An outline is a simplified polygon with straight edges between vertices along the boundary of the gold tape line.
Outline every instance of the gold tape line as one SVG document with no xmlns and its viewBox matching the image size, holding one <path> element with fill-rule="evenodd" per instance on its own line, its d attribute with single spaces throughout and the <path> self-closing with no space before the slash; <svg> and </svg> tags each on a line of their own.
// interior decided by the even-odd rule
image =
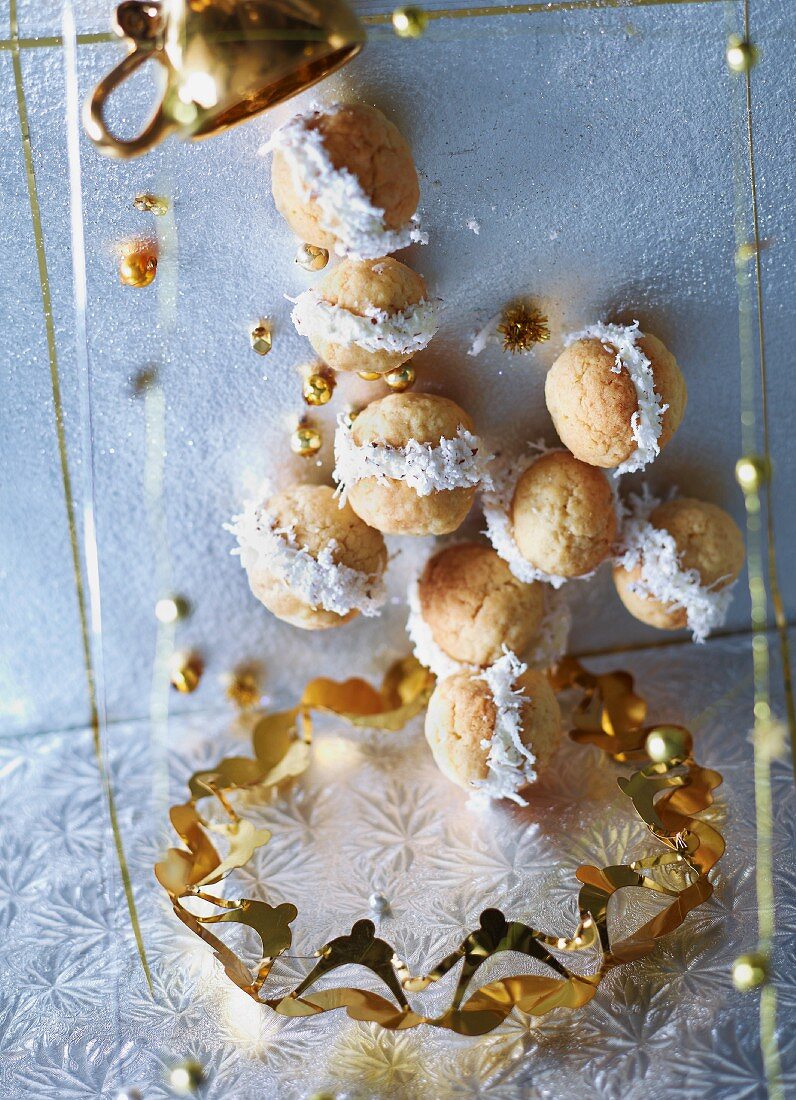
<svg viewBox="0 0 796 1100">
<path fill-rule="evenodd" d="M 17 0 L 10 0 L 11 55 L 27 185 L 44 318 L 59 460 L 77 600 L 84 665 L 86 675 L 93 742 L 101 782 L 106 798 L 114 844 L 137 948 L 150 991 L 153 986 L 134 899 L 131 876 L 124 851 L 115 800 L 103 755 L 91 649 L 86 596 L 83 578 L 72 481 L 69 466 L 52 306 L 52 300 L 31 139 L 20 52 L 17 40 L 18 33 Z"/>
<path fill-rule="evenodd" d="M 755 873 L 759 949 L 769 957 L 775 926 L 773 879 L 773 804 L 769 755 L 762 742 L 771 718 L 770 697 L 770 659 L 767 631 L 767 597 L 763 565 L 765 541 L 770 563 L 773 559 L 773 529 L 769 507 L 766 531 L 762 526 L 760 493 L 756 491 L 744 491 L 748 554 L 747 566 L 753 636 L 754 722 L 754 773 L 756 832 L 756 862 Z M 756 179 L 751 72 L 744 72 L 743 102 L 739 107 L 738 127 L 742 138 L 736 149 L 736 171 L 735 192 L 736 280 L 738 293 L 742 447 L 746 455 L 757 452 L 757 430 L 755 376 L 755 342 L 752 326 L 752 313 L 757 312 L 757 343 L 762 409 L 767 410 L 767 395 L 759 228 Z M 783 1097 L 780 1058 L 776 1034 L 776 989 L 770 979 L 761 991 L 759 1006 L 760 1043 L 769 1097 L 779 1100 Z M 751 215 L 755 260 L 756 297 L 753 304 L 748 266 L 740 249 L 746 242 L 746 213 Z M 743 0 L 743 38 L 751 41 L 749 3 Z M 770 466 L 769 437 L 765 417 L 762 424 L 765 457 Z M 750 208 L 747 212 L 744 178 L 749 188 Z M 740 146 L 745 144 L 745 159 Z"/>
<path fill-rule="evenodd" d="M 627 10 L 634 8 L 676 6 L 702 6 L 725 2 L 725 0 L 566 0 L 548 3 L 541 1 L 532 3 L 429 10 L 425 10 L 429 21 L 452 19 L 471 19 L 510 15 Z M 0 50 L 56 47 L 62 45 L 62 37 L 58 35 L 49 36 L 0 39 Z M 111 32 L 91 32 L 76 35 L 78 45 L 120 42 L 118 36 Z M 393 12 L 359 16 L 360 23 L 367 26 L 379 26 L 390 25 Z"/>
</svg>

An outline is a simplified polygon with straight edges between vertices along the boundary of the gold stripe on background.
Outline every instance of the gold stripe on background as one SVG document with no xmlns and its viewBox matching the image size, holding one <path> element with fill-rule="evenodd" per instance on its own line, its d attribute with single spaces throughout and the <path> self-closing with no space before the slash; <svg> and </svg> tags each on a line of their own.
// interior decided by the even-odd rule
<svg viewBox="0 0 796 1100">
<path fill-rule="evenodd" d="M 10 0 L 10 42 L 20 129 L 39 278 L 49 364 L 57 443 L 78 609 L 82 647 L 89 702 L 90 722 L 101 784 L 105 792 L 114 844 L 135 940 L 148 985 L 152 990 L 152 980 L 143 942 L 134 897 L 131 877 L 125 855 L 114 796 L 104 758 L 97 702 L 96 684 L 91 652 L 88 610 L 83 579 L 74 493 L 70 474 L 49 278 L 40 205 L 37 188 L 18 36 L 17 0 Z"/>
</svg>

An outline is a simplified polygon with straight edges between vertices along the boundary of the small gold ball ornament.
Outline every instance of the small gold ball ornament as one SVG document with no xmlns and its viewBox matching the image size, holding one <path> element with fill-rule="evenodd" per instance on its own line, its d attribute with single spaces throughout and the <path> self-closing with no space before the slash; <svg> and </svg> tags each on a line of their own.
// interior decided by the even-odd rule
<svg viewBox="0 0 796 1100">
<path fill-rule="evenodd" d="M 157 251 L 154 245 L 146 244 L 127 247 L 123 250 L 119 260 L 119 278 L 123 285 L 136 288 L 143 288 L 148 286 L 155 280 L 158 262 Z"/>
<path fill-rule="evenodd" d="M 686 759 L 690 755 L 693 744 L 691 734 L 685 728 L 674 725 L 661 725 L 651 730 L 648 734 L 645 741 L 645 750 L 650 759 L 655 763 L 666 763 L 675 759 Z"/>
<path fill-rule="evenodd" d="M 413 367 L 406 365 L 390 372 L 384 376 L 384 380 L 391 390 L 400 393 L 410 389 L 414 384 L 416 380 L 416 373 Z"/>
<path fill-rule="evenodd" d="M 402 6 L 394 9 L 391 17 L 393 28 L 397 36 L 404 38 L 419 38 L 425 32 L 428 22 L 428 16 L 422 8 L 414 6 Z"/>
<path fill-rule="evenodd" d="M 321 406 L 327 404 L 332 398 L 335 387 L 335 380 L 331 372 L 314 371 L 304 379 L 302 390 L 304 400 L 307 405 L 314 406 Z"/>
<path fill-rule="evenodd" d="M 383 374 L 377 372 L 359 371 L 358 375 L 362 380 L 370 382 L 377 381 L 383 378 Z"/>
<path fill-rule="evenodd" d="M 173 688 L 182 694 L 191 694 L 198 688 L 204 669 L 204 664 L 201 658 L 197 653 L 189 652 L 177 652 L 172 657 L 170 663 L 170 682 Z"/>
<path fill-rule="evenodd" d="M 169 1086 L 181 1095 L 188 1095 L 195 1094 L 204 1082 L 204 1071 L 201 1065 L 197 1061 L 189 1059 L 172 1067 L 168 1075 Z"/>
<path fill-rule="evenodd" d="M 769 965 L 767 957 L 761 952 L 753 952 L 739 956 L 732 964 L 732 981 L 736 989 L 742 992 L 748 992 L 760 987 L 767 982 L 769 975 Z"/>
<path fill-rule="evenodd" d="M 741 74 L 749 73 L 759 59 L 759 51 L 753 43 L 734 34 L 729 36 L 726 52 L 726 62 L 731 71 Z"/>
<path fill-rule="evenodd" d="M 756 492 L 768 479 L 770 471 L 768 462 L 764 456 L 752 454 L 742 456 L 737 462 L 735 469 L 736 480 L 744 493 Z"/>
<path fill-rule="evenodd" d="M 308 272 L 316 272 L 321 270 L 327 266 L 329 259 L 329 253 L 327 249 L 306 243 L 301 243 L 296 253 L 295 260 L 296 264 Z"/>
<path fill-rule="evenodd" d="M 293 432 L 290 439 L 291 450 L 298 456 L 308 458 L 318 453 L 322 445 L 322 437 L 319 431 L 308 423 L 300 423 Z"/>
<path fill-rule="evenodd" d="M 272 330 L 270 322 L 265 319 L 261 319 L 250 331 L 250 341 L 252 349 L 260 356 L 264 356 L 268 354 L 272 348 L 273 343 L 272 334 Z"/>
<path fill-rule="evenodd" d="M 140 212 L 145 212 L 150 213 L 156 216 L 164 216 L 167 212 L 169 208 L 168 200 L 162 197 L 149 193 L 137 193 L 133 201 L 134 208 Z"/>
<path fill-rule="evenodd" d="M 189 600 L 179 595 L 175 595 L 159 599 L 155 606 L 155 615 L 158 621 L 164 624 L 171 624 L 188 617 L 191 611 Z"/>
</svg>

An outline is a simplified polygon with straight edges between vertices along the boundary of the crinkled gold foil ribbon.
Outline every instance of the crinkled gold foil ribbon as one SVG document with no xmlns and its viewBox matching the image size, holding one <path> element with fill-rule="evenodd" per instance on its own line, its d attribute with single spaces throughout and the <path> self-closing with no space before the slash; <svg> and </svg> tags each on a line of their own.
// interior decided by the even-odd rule
<svg viewBox="0 0 796 1100">
<path fill-rule="evenodd" d="M 721 834 L 696 815 L 710 806 L 721 776 L 687 757 L 648 765 L 617 781 L 659 845 L 659 852 L 632 862 L 602 868 L 586 865 L 577 869 L 579 922 L 571 938 L 547 934 L 489 907 L 459 946 L 425 975 L 413 976 L 369 920 L 358 920 L 349 931 L 319 948 L 315 966 L 289 995 L 271 998 L 260 996 L 275 960 L 290 949 L 297 908 L 290 903 L 273 906 L 255 899 L 229 900 L 207 890 L 245 863 L 271 835 L 240 816 L 228 797 L 241 789 L 268 790 L 301 773 L 309 765 L 312 711 L 332 713 L 357 726 L 396 731 L 424 709 L 433 687 L 433 677 L 411 657 L 390 668 L 380 691 L 358 678 L 340 683 L 320 678 L 309 683 L 295 709 L 260 717 L 252 731 L 254 758 L 231 757 L 189 779 L 189 801 L 171 808 L 171 821 L 185 847 L 171 848 L 154 872 L 169 894 L 177 917 L 211 947 L 231 981 L 259 1002 L 290 1018 L 345 1008 L 350 1017 L 397 1030 L 428 1024 L 468 1035 L 483 1034 L 498 1026 L 516 1008 L 538 1017 L 556 1008 L 576 1008 L 588 1003 L 606 972 L 646 955 L 713 892 L 707 875 L 725 851 Z M 640 756 L 650 727 L 644 725 L 647 708 L 626 671 L 595 676 L 568 658 L 551 675 L 556 690 L 578 689 L 584 694 L 575 710 L 573 740 L 594 745 L 621 762 Z M 637 930 L 615 941 L 609 932 L 609 903 L 615 894 L 630 887 L 652 891 L 667 904 Z M 520 952 L 544 966 L 549 973 L 511 976 L 478 986 L 475 976 L 487 959 L 504 951 Z M 446 975 L 462 962 L 450 1008 L 432 1019 L 413 1010 L 407 998 Z M 259 936 L 263 955 L 254 973 L 210 928 L 230 922 L 247 926 Z M 311 992 L 316 982 L 339 967 L 354 963 L 366 968 L 384 984 L 385 995 L 351 986 Z M 596 962 L 589 974 L 573 973 L 558 956 L 581 951 L 589 951 Z M 196 803 L 213 795 L 229 818 L 222 825 L 203 818 Z M 192 898 L 214 906 L 213 915 L 199 915 L 188 906 Z M 219 836 L 227 842 L 226 856 L 219 855 L 212 836 Z"/>
</svg>

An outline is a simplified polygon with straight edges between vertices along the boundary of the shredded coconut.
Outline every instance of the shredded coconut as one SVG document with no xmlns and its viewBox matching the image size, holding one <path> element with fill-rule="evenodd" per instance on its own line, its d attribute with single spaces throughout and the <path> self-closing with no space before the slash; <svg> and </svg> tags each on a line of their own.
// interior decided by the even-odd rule
<svg viewBox="0 0 796 1100">
<path fill-rule="evenodd" d="M 355 259 L 376 259 L 414 243 L 427 243 L 428 235 L 421 230 L 417 215 L 401 230 L 390 230 L 386 224 L 384 210 L 375 206 L 355 175 L 345 168 L 335 168 L 326 150 L 322 135 L 317 129 L 309 128 L 309 123 L 322 116 L 336 113 L 342 108 L 339 103 L 325 107 L 312 105 L 307 111 L 296 116 L 275 132 L 261 151 L 263 155 L 277 148 L 288 159 L 294 184 L 298 191 L 317 203 L 322 227 L 336 237 L 335 252 L 341 256 L 349 256 Z"/>
<path fill-rule="evenodd" d="M 331 539 L 315 558 L 306 548 L 297 545 L 293 528 L 280 528 L 264 507 L 247 500 L 242 514 L 234 517 L 231 523 L 223 526 L 237 537 L 239 546 L 231 552 L 240 556 L 242 565 L 249 572 L 264 567 L 281 579 L 300 599 L 313 608 L 319 607 L 342 616 L 355 609 L 368 617 L 376 615 L 387 597 L 383 577 L 366 574 L 335 561 L 334 554 L 338 547 L 336 540 Z"/>
<path fill-rule="evenodd" d="M 509 566 L 514 576 L 526 583 L 541 581 L 557 589 L 571 579 L 548 573 L 534 566 L 522 555 L 513 535 L 511 517 L 513 498 L 518 480 L 540 456 L 563 448 L 548 448 L 542 439 L 529 444 L 529 452 L 515 459 L 493 460 L 489 470 L 491 487 L 483 491 L 481 500 L 486 526 L 485 533 L 496 552 Z M 621 521 L 621 508 L 615 483 L 609 483 L 617 516 Z M 584 580 L 594 577 L 594 570 L 573 579 Z"/>
<path fill-rule="evenodd" d="M 350 486 L 360 480 L 372 477 L 383 483 L 393 479 L 403 481 L 422 498 L 435 492 L 476 486 L 481 483 L 488 483 L 487 467 L 491 456 L 482 453 L 480 439 L 460 425 L 454 438 L 441 437 L 438 445 L 426 444 L 410 439 L 403 448 L 372 442 L 359 446 L 354 442 L 351 429 L 340 416 L 335 437 L 335 467 L 334 476 L 343 502 Z"/>
<path fill-rule="evenodd" d="M 409 615 L 407 622 L 407 633 L 417 660 L 440 679 L 462 672 L 478 672 L 478 666 L 459 661 L 449 656 L 436 642 L 430 627 L 423 617 L 419 594 L 419 575 L 409 585 L 407 596 Z M 537 635 L 526 656 L 529 667 L 540 669 L 550 668 L 566 653 L 571 625 L 571 611 L 562 594 L 547 589 L 544 594 L 544 610 Z"/>
<path fill-rule="evenodd" d="M 680 555 L 675 540 L 669 532 L 654 527 L 649 521 L 650 514 L 660 503 L 645 486 L 642 495 L 630 494 L 630 507 L 622 529 L 622 552 L 616 563 L 629 571 L 640 565 L 641 571 L 640 579 L 631 585 L 632 590 L 642 597 L 653 598 L 673 607 L 685 609 L 689 629 L 695 642 L 702 644 L 713 630 L 723 625 L 731 602 L 734 582 L 719 589 L 703 586 L 698 570 L 681 568 Z"/>
<path fill-rule="evenodd" d="M 492 342 L 499 343 L 499 337 L 497 329 L 502 317 L 501 311 L 490 318 L 487 322 L 476 334 L 468 350 L 468 355 L 472 357 L 476 357 L 484 351 L 488 343 Z"/>
<path fill-rule="evenodd" d="M 373 307 L 367 308 L 360 314 L 327 301 L 317 289 L 310 289 L 297 296 L 291 318 L 298 333 L 312 339 L 317 339 L 344 346 L 354 344 L 370 352 L 383 351 L 410 355 L 426 347 L 438 328 L 435 305 L 427 300 L 408 306 L 405 310 L 392 313 Z"/>
<path fill-rule="evenodd" d="M 466 225 L 467 229 L 474 233 L 476 235 L 480 235 L 480 224 L 476 219 L 472 218 L 467 221 Z"/>
<path fill-rule="evenodd" d="M 492 738 L 481 741 L 482 748 L 489 749 L 487 760 L 489 775 L 485 780 L 475 782 L 478 793 L 492 799 L 508 798 L 523 807 L 528 803 L 518 794 L 519 790 L 536 780 L 535 755 L 522 741 L 522 707 L 528 698 L 513 686 L 528 667 L 504 646 L 504 656 L 478 677 L 486 682 L 493 697 L 497 714 Z"/>
<path fill-rule="evenodd" d="M 608 353 L 615 353 L 615 363 L 611 370 L 618 375 L 624 369 L 633 383 L 636 393 L 638 408 L 631 416 L 631 431 L 636 447 L 629 457 L 614 470 L 614 477 L 642 470 L 660 454 L 659 441 L 662 429 L 662 416 L 669 406 L 662 404 L 660 396 L 654 391 L 654 379 L 651 362 L 638 345 L 637 340 L 644 335 L 639 330 L 638 320 L 629 326 L 599 323 L 568 336 L 565 342 L 566 346 L 580 339 L 599 339 Z"/>
</svg>

